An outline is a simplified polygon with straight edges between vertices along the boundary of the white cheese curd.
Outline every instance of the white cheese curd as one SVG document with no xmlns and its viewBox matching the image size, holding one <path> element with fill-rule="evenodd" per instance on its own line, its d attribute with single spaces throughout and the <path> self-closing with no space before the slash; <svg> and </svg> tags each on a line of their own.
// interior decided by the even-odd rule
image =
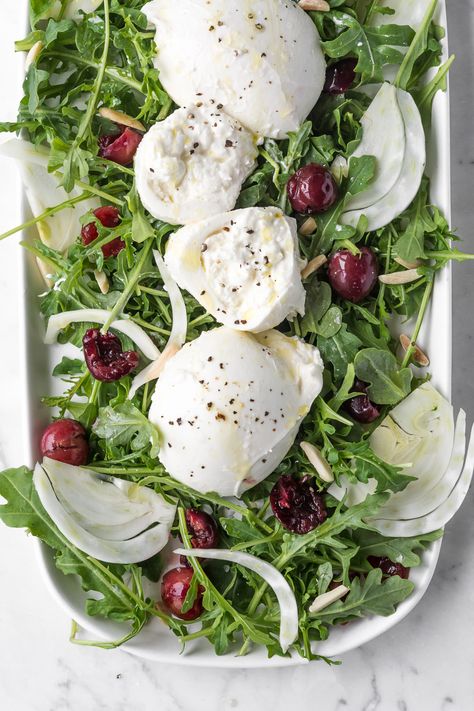
<svg viewBox="0 0 474 711">
<path fill-rule="evenodd" d="M 170 224 L 186 224 L 232 209 L 235 205 L 244 181 L 254 169 L 258 152 L 256 137 L 221 110 L 211 104 L 207 106 L 193 106 L 176 110 L 165 120 L 154 125 L 145 135 L 138 148 L 135 159 L 135 167 L 137 187 L 142 203 L 154 217 Z"/>
<path fill-rule="evenodd" d="M 222 496 L 238 495 L 265 479 L 279 464 L 293 443 L 300 424 L 322 388 L 323 365 L 318 349 L 296 338 L 289 338 L 274 330 L 257 335 L 221 327 L 204 333 L 197 339 L 187 344 L 166 365 L 157 384 L 148 417 L 157 427 L 161 436 L 160 461 L 172 477 L 203 493 L 213 491 Z"/>
<path fill-rule="evenodd" d="M 292 318 L 297 312 L 304 316 L 305 292 L 301 279 L 301 271 L 305 264 L 299 255 L 296 220 L 285 216 L 280 209 L 272 207 L 263 208 L 255 207 L 222 214 L 201 222 L 184 227 L 172 235 L 168 243 L 165 260 L 173 277 L 178 284 L 189 292 L 221 323 L 235 329 L 258 332 L 278 326 L 285 318 Z"/>
<path fill-rule="evenodd" d="M 264 136 L 284 139 L 288 132 L 296 130 L 317 102 L 324 84 L 326 67 L 317 30 L 310 17 L 291 0 L 242 0 L 235 2 L 224 0 L 151 0 L 142 10 L 156 30 L 156 42 L 158 49 L 155 65 L 159 71 L 162 84 L 178 105 L 186 106 L 199 101 L 213 100 L 223 106 L 224 110 L 254 132 Z"/>
</svg>

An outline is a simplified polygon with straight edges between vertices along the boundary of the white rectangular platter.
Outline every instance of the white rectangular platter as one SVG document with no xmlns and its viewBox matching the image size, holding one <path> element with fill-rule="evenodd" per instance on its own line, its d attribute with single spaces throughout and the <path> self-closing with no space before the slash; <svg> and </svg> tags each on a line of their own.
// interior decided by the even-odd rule
<svg viewBox="0 0 474 711">
<path fill-rule="evenodd" d="M 58 383 L 50 376 L 54 364 L 58 362 L 64 349 L 47 347 L 43 344 L 44 324 L 39 314 L 38 296 L 45 288 L 34 259 L 23 249 L 20 256 L 22 342 L 20 346 L 24 384 L 23 459 L 31 467 L 37 460 L 40 433 L 49 420 L 50 412 L 41 405 L 41 397 L 49 393 L 60 392 Z M 246 657 L 228 656 L 217 657 L 212 647 L 205 641 L 196 641 L 181 654 L 179 641 L 157 620 L 153 620 L 139 636 L 124 646 L 128 652 L 150 660 L 194 666 L 241 668 L 288 666 L 306 663 L 300 657 L 267 659 L 265 649 L 254 650 Z M 400 605 L 395 614 L 387 618 L 377 617 L 361 620 L 344 627 L 335 628 L 327 641 L 318 645 L 317 652 L 325 656 L 336 657 L 373 639 L 397 624 L 414 608 L 425 592 L 435 571 L 441 544 L 439 540 L 425 553 L 422 566 L 413 570 L 411 577 L 416 586 L 413 595 Z M 447 267 L 437 278 L 430 312 L 420 339 L 420 344 L 430 353 L 433 382 L 446 397 L 451 397 L 452 331 L 451 315 L 452 303 L 451 270 Z M 73 576 L 64 576 L 55 568 L 51 553 L 44 545 L 38 543 L 38 556 L 41 572 L 54 597 L 86 631 L 89 638 L 113 640 L 124 635 L 124 627 L 112 622 L 88 617 L 84 611 L 85 594 Z M 450 220 L 450 146 L 449 93 L 439 93 L 435 100 L 432 129 L 428 145 L 428 173 L 431 179 L 431 201 L 441 208 Z M 445 0 L 439 2 L 437 21 L 444 27 L 447 23 Z M 24 234 L 22 239 L 36 239 L 35 232 Z M 24 220 L 31 216 L 24 200 Z M 448 56 L 447 37 L 444 42 L 444 61 Z"/>
</svg>

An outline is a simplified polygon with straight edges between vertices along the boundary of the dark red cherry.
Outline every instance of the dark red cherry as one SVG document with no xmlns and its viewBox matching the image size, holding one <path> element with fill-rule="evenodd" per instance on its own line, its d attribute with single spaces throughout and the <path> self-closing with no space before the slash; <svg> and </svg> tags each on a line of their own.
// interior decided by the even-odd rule
<svg viewBox="0 0 474 711">
<path fill-rule="evenodd" d="M 219 539 L 219 533 L 217 525 L 214 519 L 206 512 L 191 508 L 186 510 L 185 514 L 188 530 L 191 537 L 191 544 L 193 548 L 214 548 L 218 545 Z"/>
<path fill-rule="evenodd" d="M 103 334 L 97 329 L 89 329 L 86 333 L 83 339 L 83 348 L 86 364 L 89 370 L 95 379 L 104 382 L 112 382 L 118 380 L 131 372 L 138 365 L 139 357 L 135 351 L 124 352 L 119 338 L 110 332 Z"/>
<path fill-rule="evenodd" d="M 139 144 L 143 138 L 142 134 L 127 127 L 121 126 L 121 132 L 117 135 L 103 135 L 99 137 L 98 142 L 99 148 L 98 152 L 99 156 L 117 163 L 121 165 L 126 166 L 132 163 Z"/>
<path fill-rule="evenodd" d="M 367 394 L 367 386 L 368 385 L 357 379 L 352 386 L 352 391 L 364 393 L 359 396 L 355 397 L 350 400 L 346 401 L 345 406 L 346 411 L 357 421 L 363 424 L 369 424 L 375 421 L 380 415 L 380 410 L 369 398 Z"/>
<path fill-rule="evenodd" d="M 326 73 L 326 78 L 324 88 L 324 92 L 335 95 L 344 93 L 350 89 L 355 79 L 355 68 L 357 64 L 357 60 L 352 58 L 344 59 L 328 67 Z"/>
<path fill-rule="evenodd" d="M 323 499 L 316 491 L 309 477 L 298 478 L 288 475 L 283 475 L 275 484 L 270 494 L 270 502 L 274 515 L 283 526 L 293 533 L 304 534 L 314 529 L 326 520 L 327 514 Z"/>
<path fill-rule="evenodd" d="M 72 465 L 79 466 L 86 464 L 88 459 L 89 447 L 87 433 L 83 426 L 78 422 L 73 419 L 58 419 L 47 427 L 42 436 L 40 446 L 42 456 Z"/>
<path fill-rule="evenodd" d="M 357 304 L 367 298 L 377 284 L 379 271 L 378 261 L 376 255 L 370 248 L 364 246 L 360 248 L 360 254 L 355 255 L 345 249 L 335 252 L 329 260 L 328 275 L 332 288 L 342 297 Z"/>
<path fill-rule="evenodd" d="M 119 211 L 116 207 L 110 206 L 103 206 L 93 211 L 93 213 L 104 227 L 109 228 L 114 228 L 118 226 L 121 220 Z M 105 258 L 113 257 L 118 255 L 120 251 L 126 247 L 125 242 L 119 237 L 102 246 L 102 251 Z M 96 240 L 98 236 L 98 232 L 96 224 L 92 222 L 82 227 L 81 233 L 82 243 L 86 246 Z"/>
<path fill-rule="evenodd" d="M 398 576 L 404 579 L 408 579 L 409 577 L 410 569 L 392 561 L 387 557 L 380 557 L 370 556 L 368 559 L 369 563 L 375 568 L 380 568 L 384 576 Z"/>
<path fill-rule="evenodd" d="M 325 167 L 319 164 L 311 163 L 299 169 L 289 180 L 287 186 L 287 194 L 293 210 L 301 214 L 321 213 L 327 211 L 336 202 L 338 195 L 338 187 L 330 171 Z"/>
<path fill-rule="evenodd" d="M 194 574 L 192 569 L 187 567 L 177 567 L 167 572 L 163 577 L 161 587 L 161 596 L 164 604 L 172 614 L 184 620 L 190 621 L 196 619 L 202 614 L 203 610 L 202 600 L 204 589 L 199 585 L 196 598 L 191 608 L 186 612 L 182 612 L 183 605 Z"/>
</svg>

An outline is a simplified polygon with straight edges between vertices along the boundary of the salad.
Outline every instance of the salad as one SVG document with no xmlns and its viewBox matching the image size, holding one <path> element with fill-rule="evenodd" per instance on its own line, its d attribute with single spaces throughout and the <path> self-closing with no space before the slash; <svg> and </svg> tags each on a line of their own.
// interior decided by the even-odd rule
<svg viewBox="0 0 474 711">
<path fill-rule="evenodd" d="M 466 447 L 466 414 L 458 414 L 430 381 L 429 356 L 418 343 L 438 272 L 451 260 L 473 259 L 455 248 L 456 238 L 440 210 L 432 203 L 425 168 L 433 98 L 444 89 L 452 58 L 441 64 L 443 29 L 434 22 L 437 0 L 235 0 L 29 0 L 31 31 L 15 48 L 27 54 L 24 93 L 16 122 L 0 124 L 0 131 L 11 134 L 0 151 L 19 163 L 32 217 L 0 238 L 35 226 L 38 236 L 21 244 L 36 260 L 46 285 L 39 302 L 46 343 L 66 346 L 51 375 L 62 383 L 61 395 L 43 394 L 43 406 L 51 408 L 51 422 L 38 441 L 38 464 L 0 472 L 0 518 L 6 525 L 24 528 L 47 544 L 61 573 L 77 576 L 88 596 L 87 614 L 124 622 L 124 638 L 108 642 L 71 638 L 82 644 L 115 648 L 138 634 L 152 617 L 158 617 L 184 644 L 205 637 L 217 654 L 247 654 L 256 645 L 268 649 L 268 656 L 294 654 L 313 660 L 332 628 L 374 615 L 388 616 L 415 590 L 409 574 L 464 501 L 474 470 L 474 440 Z"/>
</svg>

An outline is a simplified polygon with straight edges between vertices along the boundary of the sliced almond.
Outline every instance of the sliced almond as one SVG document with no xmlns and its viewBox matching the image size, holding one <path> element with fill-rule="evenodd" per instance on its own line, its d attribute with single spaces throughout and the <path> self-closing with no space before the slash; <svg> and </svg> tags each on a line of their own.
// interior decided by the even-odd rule
<svg viewBox="0 0 474 711">
<path fill-rule="evenodd" d="M 339 600 L 347 594 L 351 590 L 342 584 L 334 589 L 327 592 L 315 598 L 315 599 L 309 608 L 309 613 L 315 613 L 320 611 L 324 609 L 333 603 Z"/>
<path fill-rule="evenodd" d="M 416 281 L 421 278 L 421 276 L 417 269 L 408 269 L 408 270 L 379 276 L 379 281 L 384 284 L 391 285 L 401 285 L 411 283 Z"/>
<path fill-rule="evenodd" d="M 327 461 L 316 446 L 303 440 L 300 445 L 301 448 L 316 471 L 318 475 L 324 482 L 331 483 L 334 481 L 334 476 L 331 467 Z"/>
<path fill-rule="evenodd" d="M 407 352 L 413 346 L 413 358 L 416 363 L 422 367 L 428 367 L 430 364 L 430 360 L 428 357 L 416 343 L 412 343 L 410 338 L 407 335 L 403 334 L 400 337 L 400 342 L 405 352 Z"/>
<path fill-rule="evenodd" d="M 407 269 L 416 269 L 424 264 L 419 260 L 416 260 L 412 262 L 407 261 L 399 257 L 395 257 L 394 260 L 397 263 Z"/>
<path fill-rule="evenodd" d="M 343 179 L 348 177 L 349 169 L 348 161 L 342 156 L 337 156 L 330 167 L 330 170 L 337 183 L 341 183 Z"/>
<path fill-rule="evenodd" d="M 107 119 L 115 123 L 126 126 L 144 133 L 146 130 L 145 126 L 138 120 L 133 118 L 126 114 L 116 110 L 105 107 L 101 107 L 98 112 L 102 117 Z"/>
<path fill-rule="evenodd" d="M 321 11 L 326 12 L 330 10 L 330 6 L 326 0 L 300 0 L 297 5 L 302 9 L 306 11 Z"/>
<path fill-rule="evenodd" d="M 316 221 L 313 217 L 309 217 L 300 227 L 299 232 L 302 236 L 308 236 L 314 233 L 317 229 L 317 225 Z"/>
<path fill-rule="evenodd" d="M 42 41 L 37 41 L 31 48 L 28 53 L 26 57 L 25 64 L 25 72 L 34 64 L 35 64 L 41 53 L 43 49 L 44 45 Z"/>
<path fill-rule="evenodd" d="M 312 275 L 314 273 L 327 262 L 327 257 L 324 255 L 319 255 L 310 261 L 304 269 L 302 270 L 301 275 L 302 278 L 305 279 Z"/>
<path fill-rule="evenodd" d="M 106 275 L 103 271 L 95 270 L 94 273 L 97 283 L 102 294 L 107 295 L 110 288 L 110 284 L 108 279 Z"/>
</svg>

